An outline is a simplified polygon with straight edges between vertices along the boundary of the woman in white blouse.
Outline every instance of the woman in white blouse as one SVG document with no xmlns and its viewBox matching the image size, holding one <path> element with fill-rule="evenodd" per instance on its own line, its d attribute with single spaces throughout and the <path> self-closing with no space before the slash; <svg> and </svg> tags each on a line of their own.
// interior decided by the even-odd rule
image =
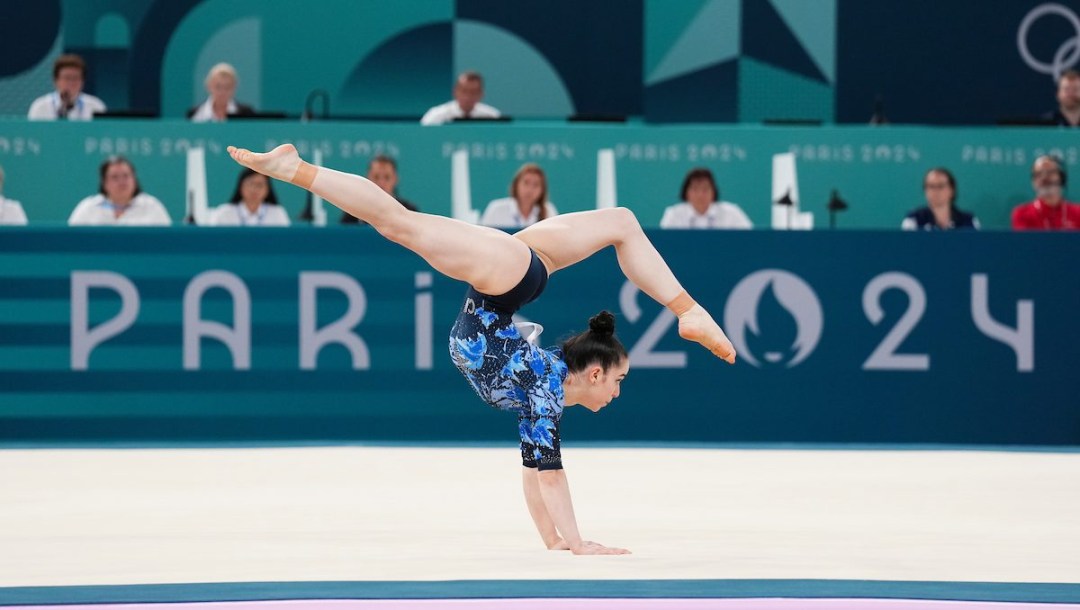
<svg viewBox="0 0 1080 610">
<path fill-rule="evenodd" d="M 694 168 L 685 176 L 680 195 L 682 202 L 667 207 L 661 220 L 660 227 L 666 229 L 687 229 L 691 228 L 710 229 L 752 229 L 752 223 L 738 205 L 730 202 L 719 201 L 719 191 L 711 171 L 706 168 Z"/>
<path fill-rule="evenodd" d="M 534 163 L 526 163 L 516 173 L 510 185 L 510 197 L 493 200 L 489 203 L 480 220 L 480 225 L 505 229 L 524 228 L 558 214 L 557 208 L 547 199 L 548 192 L 546 176 L 540 166 Z"/>
<path fill-rule="evenodd" d="M 236 101 L 235 97 L 238 81 L 238 76 L 232 65 L 223 62 L 213 66 L 208 73 L 205 82 L 208 97 L 203 103 L 190 109 L 187 113 L 187 117 L 193 122 L 224 122 L 231 116 L 250 116 L 255 114 L 254 108 Z"/>
<path fill-rule="evenodd" d="M 239 175 L 235 189 L 229 201 L 218 206 L 211 212 L 209 226 L 290 226 L 288 215 L 280 205 L 268 177 L 246 168 Z"/>
<path fill-rule="evenodd" d="M 120 156 L 111 156 L 102 163 L 99 169 L 100 180 L 99 193 L 83 199 L 73 211 L 68 220 L 68 224 L 73 226 L 80 225 L 170 226 L 171 219 L 163 204 L 155 197 L 142 191 L 131 162 Z"/>
<path fill-rule="evenodd" d="M 0 167 L 0 225 L 27 225 L 27 218 L 20 202 L 3 197 L 2 193 L 3 189 L 5 175 L 2 167 Z"/>
</svg>

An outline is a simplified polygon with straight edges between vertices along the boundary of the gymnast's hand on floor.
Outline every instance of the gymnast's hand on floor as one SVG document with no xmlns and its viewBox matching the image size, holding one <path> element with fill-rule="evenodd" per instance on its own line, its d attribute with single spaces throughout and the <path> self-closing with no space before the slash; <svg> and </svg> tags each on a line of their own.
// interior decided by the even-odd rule
<svg viewBox="0 0 1080 610">
<path fill-rule="evenodd" d="M 611 547 L 607 547 L 598 543 L 590 541 L 582 541 L 579 546 L 570 548 L 574 555 L 615 555 L 632 554 L 629 550 L 621 548 Z"/>
</svg>

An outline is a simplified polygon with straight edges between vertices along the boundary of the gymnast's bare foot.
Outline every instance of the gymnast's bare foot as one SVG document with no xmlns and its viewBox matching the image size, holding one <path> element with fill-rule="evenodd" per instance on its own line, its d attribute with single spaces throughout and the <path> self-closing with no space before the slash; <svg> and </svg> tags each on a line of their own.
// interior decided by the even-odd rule
<svg viewBox="0 0 1080 610">
<path fill-rule="evenodd" d="M 695 303 L 691 308 L 678 317 L 679 323 L 679 334 L 682 338 L 699 343 L 708 349 L 715 355 L 729 363 L 734 365 L 736 354 L 733 345 L 713 319 L 710 314 L 699 305 Z"/>
<path fill-rule="evenodd" d="M 296 174 L 302 162 L 294 145 L 286 143 L 281 145 L 266 153 L 254 153 L 249 150 L 230 146 L 227 149 L 232 158 L 240 164 L 262 174 L 284 181 L 291 182 Z"/>
</svg>

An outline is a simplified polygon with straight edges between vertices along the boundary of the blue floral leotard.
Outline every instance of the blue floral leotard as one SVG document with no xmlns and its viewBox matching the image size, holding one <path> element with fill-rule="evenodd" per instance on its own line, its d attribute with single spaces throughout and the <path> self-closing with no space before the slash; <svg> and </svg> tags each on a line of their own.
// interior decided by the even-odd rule
<svg viewBox="0 0 1080 610">
<path fill-rule="evenodd" d="M 507 294 L 496 296 L 486 295 L 469 288 L 463 307 L 450 333 L 449 348 L 453 361 L 482 400 L 494 408 L 515 412 L 518 416 L 523 466 L 542 470 L 561 469 L 559 425 L 564 405 L 563 382 L 568 372 L 559 349 L 545 349 L 537 347 L 525 339 L 511 317 L 523 305 L 536 299 L 546 286 L 547 271 L 534 252 L 529 269 L 520 283 Z"/>
</svg>

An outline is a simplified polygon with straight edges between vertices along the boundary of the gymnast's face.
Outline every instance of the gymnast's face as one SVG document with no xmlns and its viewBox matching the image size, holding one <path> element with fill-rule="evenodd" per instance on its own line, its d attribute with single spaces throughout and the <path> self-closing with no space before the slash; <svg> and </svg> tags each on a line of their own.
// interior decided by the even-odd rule
<svg viewBox="0 0 1080 610">
<path fill-rule="evenodd" d="M 582 397 L 581 404 L 591 411 L 598 412 L 621 394 L 621 383 L 627 375 L 630 367 L 628 358 L 624 358 L 622 362 L 609 368 L 605 371 L 598 365 L 592 365 L 586 368 L 581 374 L 584 381 L 587 385 Z"/>
</svg>

